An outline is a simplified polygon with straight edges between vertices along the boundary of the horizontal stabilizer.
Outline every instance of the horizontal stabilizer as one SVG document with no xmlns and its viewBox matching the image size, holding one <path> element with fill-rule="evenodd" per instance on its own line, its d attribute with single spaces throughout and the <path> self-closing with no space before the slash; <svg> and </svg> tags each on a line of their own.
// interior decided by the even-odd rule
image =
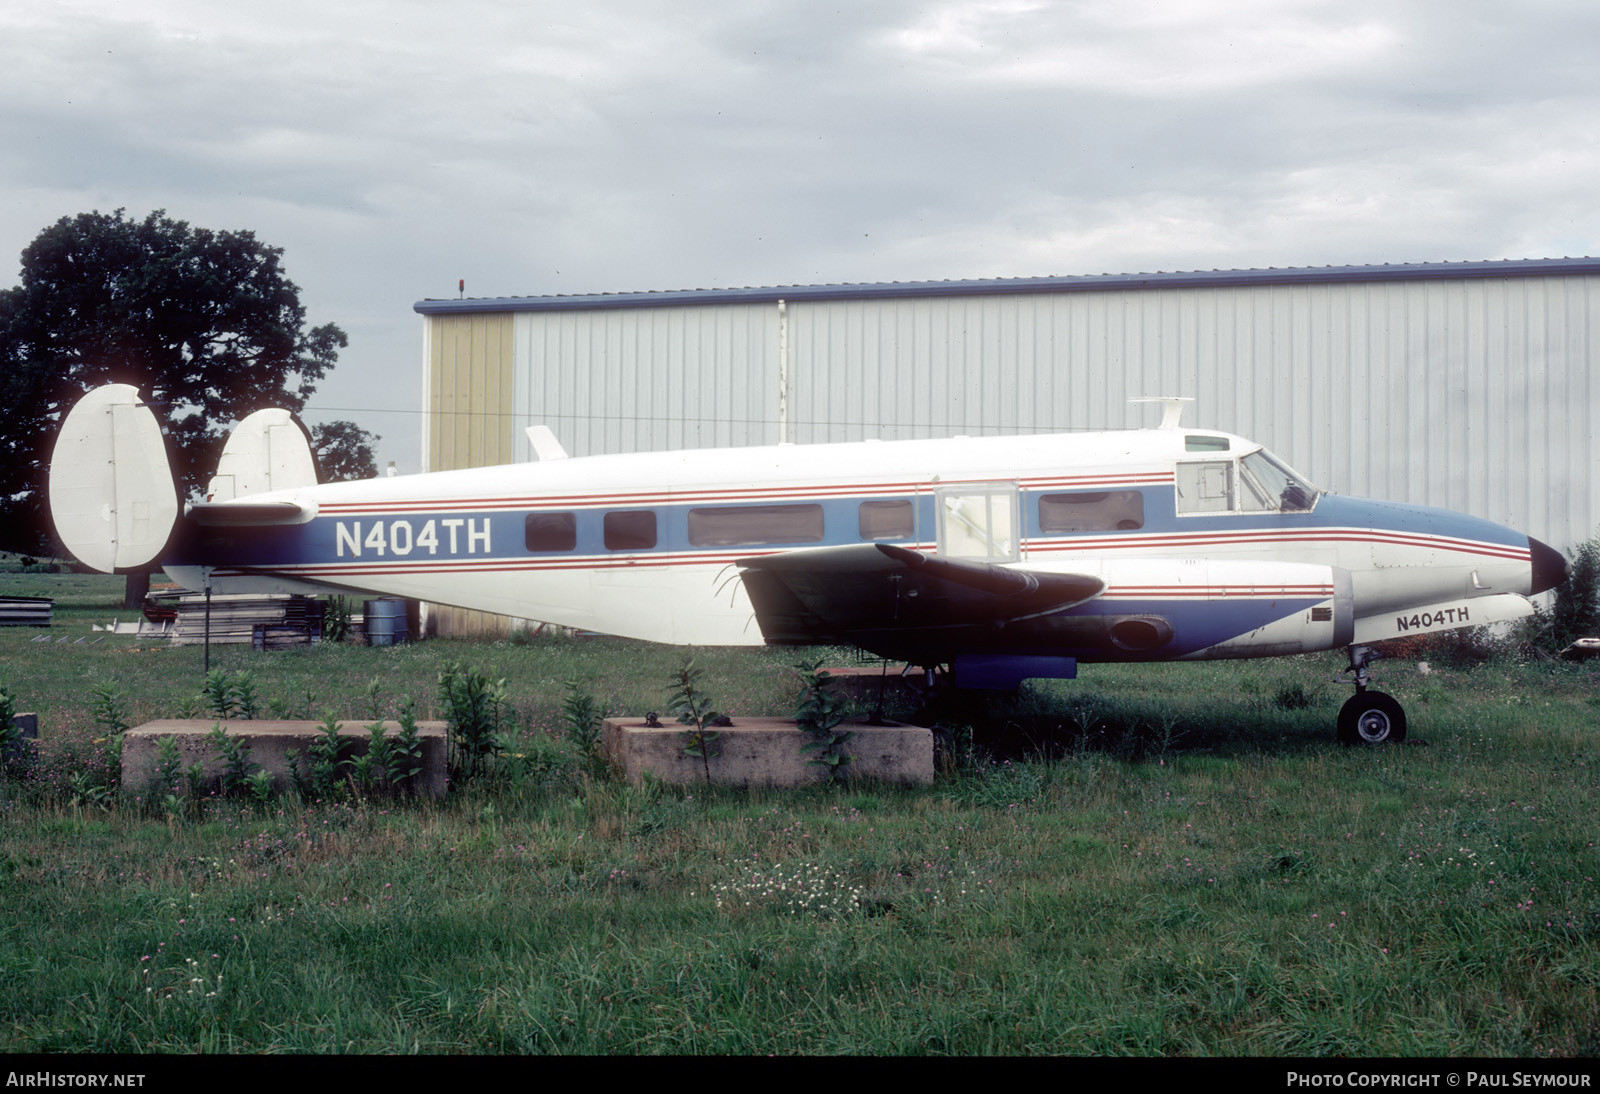
<svg viewBox="0 0 1600 1094">
<path fill-rule="evenodd" d="M 51 460 L 48 485 L 50 513 L 61 541 L 83 564 L 107 573 L 143 569 L 161 556 L 178 515 L 178 499 L 159 422 L 132 385 L 106 385 L 85 395 L 64 418 Z"/>
<path fill-rule="evenodd" d="M 312 519 L 316 511 L 315 506 L 289 501 L 277 502 L 202 502 L 192 504 L 188 510 L 189 517 L 198 525 L 208 527 L 266 526 L 303 524 Z"/>
</svg>

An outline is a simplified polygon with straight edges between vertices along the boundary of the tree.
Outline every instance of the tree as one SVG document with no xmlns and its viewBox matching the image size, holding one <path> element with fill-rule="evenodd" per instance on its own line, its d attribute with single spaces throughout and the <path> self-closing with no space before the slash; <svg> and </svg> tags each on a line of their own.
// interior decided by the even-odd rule
<svg viewBox="0 0 1600 1094">
<path fill-rule="evenodd" d="M 1592 537 L 1573 549 L 1566 580 L 1554 590 L 1553 602 L 1548 614 L 1551 651 L 1564 649 L 1579 638 L 1600 635 L 1600 538 Z"/>
<path fill-rule="evenodd" d="M 348 420 L 337 420 L 313 426 L 311 430 L 313 450 L 322 482 L 340 482 L 372 478 L 378 476 L 373 444 L 382 438 L 363 430 Z"/>
<path fill-rule="evenodd" d="M 262 407 L 277 406 L 299 412 L 348 339 L 333 323 L 307 330 L 298 290 L 281 269 L 282 249 L 263 244 L 249 231 L 211 231 L 171 219 L 161 209 L 136 222 L 119 210 L 110 215 L 94 212 L 58 220 L 23 251 L 20 285 L 0 294 L 0 545 L 38 551 L 50 533 L 43 497 L 48 462 L 60 418 L 85 391 L 109 382 L 133 383 L 164 415 L 174 472 L 184 495 L 202 490 L 233 422 Z"/>
</svg>

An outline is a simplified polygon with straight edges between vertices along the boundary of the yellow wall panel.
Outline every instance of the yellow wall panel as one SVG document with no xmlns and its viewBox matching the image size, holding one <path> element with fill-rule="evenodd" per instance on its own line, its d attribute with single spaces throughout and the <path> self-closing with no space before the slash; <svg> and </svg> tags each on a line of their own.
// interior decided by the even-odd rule
<svg viewBox="0 0 1600 1094">
<path fill-rule="evenodd" d="M 511 461 L 514 416 L 511 412 L 513 323 L 509 312 L 429 317 L 427 457 L 430 471 L 494 465 Z"/>
<path fill-rule="evenodd" d="M 428 317 L 426 414 L 426 468 L 434 471 L 496 465 L 513 461 L 513 318 L 507 313 Z M 505 636 L 511 627 L 508 617 L 430 604 L 427 629 L 430 634 L 465 636 Z"/>
</svg>

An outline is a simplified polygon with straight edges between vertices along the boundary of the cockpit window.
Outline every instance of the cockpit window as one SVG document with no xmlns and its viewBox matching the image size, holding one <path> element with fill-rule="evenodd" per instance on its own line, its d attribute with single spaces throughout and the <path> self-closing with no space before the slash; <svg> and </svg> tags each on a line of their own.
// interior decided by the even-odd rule
<svg viewBox="0 0 1600 1094">
<path fill-rule="evenodd" d="M 1280 461 L 1263 449 L 1241 458 L 1242 466 L 1240 500 L 1245 511 L 1268 511 L 1299 512 L 1308 511 L 1314 507 L 1318 493 L 1316 488 L 1302 479 Z"/>
<path fill-rule="evenodd" d="M 1238 460 L 1180 461 L 1175 469 L 1176 508 L 1178 515 L 1191 515 L 1225 513 L 1306 512 L 1315 506 L 1318 490 L 1265 450 L 1259 450 Z"/>
</svg>

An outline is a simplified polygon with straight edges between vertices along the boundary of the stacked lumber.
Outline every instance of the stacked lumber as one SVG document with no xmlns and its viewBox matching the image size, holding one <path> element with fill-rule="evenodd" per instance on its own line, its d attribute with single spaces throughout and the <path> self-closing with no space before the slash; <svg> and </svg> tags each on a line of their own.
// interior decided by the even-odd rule
<svg viewBox="0 0 1600 1094">
<path fill-rule="evenodd" d="M 49 598 L 29 597 L 0 597 L 0 626 L 50 627 L 52 623 L 53 600 Z"/>
<path fill-rule="evenodd" d="M 270 631 L 278 641 L 273 643 L 274 648 L 281 644 L 289 631 L 306 636 L 301 642 L 310 642 L 310 635 L 321 635 L 322 605 L 311 598 L 300 596 L 234 594 L 212 596 L 210 611 L 210 641 L 215 644 L 254 643 L 257 626 Z M 178 600 L 173 642 L 179 645 L 202 644 L 206 637 L 206 598 L 202 595 L 186 595 Z"/>
</svg>

